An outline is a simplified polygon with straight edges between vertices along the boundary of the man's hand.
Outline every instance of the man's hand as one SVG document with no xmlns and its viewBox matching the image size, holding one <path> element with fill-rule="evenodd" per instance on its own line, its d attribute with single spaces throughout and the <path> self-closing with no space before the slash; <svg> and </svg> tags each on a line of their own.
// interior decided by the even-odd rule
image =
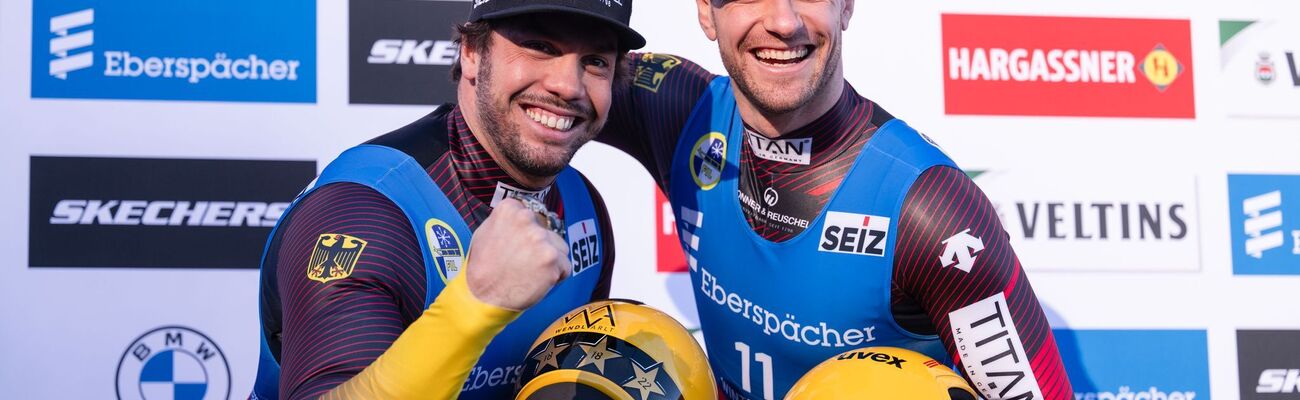
<svg viewBox="0 0 1300 400">
<path fill-rule="evenodd" d="M 554 286 L 569 275 L 571 270 L 567 245 L 561 237 L 543 225 L 537 213 L 526 207 L 517 199 L 507 198 L 499 203 L 484 222 L 474 233 L 466 269 L 467 280 L 471 293 L 481 301 L 500 307 L 515 310 L 524 310 L 538 302 Z"/>
</svg>

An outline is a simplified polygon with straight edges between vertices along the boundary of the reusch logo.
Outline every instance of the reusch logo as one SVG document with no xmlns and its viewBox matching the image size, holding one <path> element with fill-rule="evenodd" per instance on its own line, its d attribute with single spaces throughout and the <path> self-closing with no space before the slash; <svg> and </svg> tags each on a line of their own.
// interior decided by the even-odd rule
<svg viewBox="0 0 1300 400">
<path fill-rule="evenodd" d="M 1233 250 L 1233 268 L 1235 274 L 1300 274 L 1300 225 L 1293 220 L 1300 215 L 1300 176 L 1282 175 L 1245 175 L 1235 174 L 1228 177 L 1229 202 L 1233 210 L 1230 219 L 1233 229 L 1231 235 Z"/>
<path fill-rule="evenodd" d="M 30 161 L 29 262 L 30 267 L 137 267 L 188 268 L 257 268 L 266 239 L 274 225 L 289 206 L 289 202 L 316 173 L 313 161 L 268 161 L 101 158 L 33 156 Z"/>
<path fill-rule="evenodd" d="M 1237 335 L 1240 393 L 1241 400 L 1300 399 L 1300 331 L 1292 330 L 1238 330 Z"/>
<path fill-rule="evenodd" d="M 94 58 L 93 52 L 87 51 L 74 54 L 70 54 L 71 51 L 90 46 L 94 43 L 94 30 L 86 29 L 73 33 L 69 32 L 78 28 L 89 27 L 94 21 L 94 9 L 86 9 L 54 17 L 49 20 L 50 32 L 56 35 L 49 43 L 49 52 L 57 58 L 49 62 L 49 74 L 59 79 L 66 79 L 69 72 L 92 67 Z"/>
<path fill-rule="evenodd" d="M 1194 108 L 1189 20 L 1171 20 L 944 14 L 942 18 L 943 30 L 945 109 L 948 114 L 1193 118 Z M 1072 99 L 1068 102 L 1056 101 L 1062 98 Z"/>
</svg>

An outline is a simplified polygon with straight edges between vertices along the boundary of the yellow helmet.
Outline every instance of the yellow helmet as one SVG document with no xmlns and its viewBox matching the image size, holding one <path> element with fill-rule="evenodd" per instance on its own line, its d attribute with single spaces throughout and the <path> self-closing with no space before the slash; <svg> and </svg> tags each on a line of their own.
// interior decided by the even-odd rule
<svg viewBox="0 0 1300 400">
<path fill-rule="evenodd" d="M 653 308 L 623 300 L 606 300 L 591 303 L 573 310 L 550 325 L 534 343 L 524 362 L 517 388 L 516 400 L 591 399 L 630 400 L 666 399 L 701 400 L 717 400 L 717 390 L 705 354 L 691 334 L 673 318 Z"/>
<path fill-rule="evenodd" d="M 819 364 L 799 379 L 785 397 L 789 400 L 845 399 L 972 400 L 979 398 L 965 380 L 949 368 L 927 356 L 910 350 L 891 347 L 870 347 L 845 352 Z"/>
</svg>

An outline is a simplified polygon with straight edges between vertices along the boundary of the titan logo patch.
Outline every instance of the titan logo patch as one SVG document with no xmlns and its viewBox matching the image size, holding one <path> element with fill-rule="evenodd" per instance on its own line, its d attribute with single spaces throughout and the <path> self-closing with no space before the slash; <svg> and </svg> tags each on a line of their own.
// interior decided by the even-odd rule
<svg viewBox="0 0 1300 400">
<path fill-rule="evenodd" d="M 880 216 L 828 211 L 824 222 L 818 251 L 882 257 L 885 251 L 890 222 L 890 218 Z"/>
<path fill-rule="evenodd" d="M 712 132 L 701 137 L 694 145 L 689 158 L 690 171 L 695 182 L 700 188 L 707 191 L 713 188 L 721 179 L 726 160 L 727 147 L 726 138 L 721 132 Z"/>
<path fill-rule="evenodd" d="M 809 165 L 811 160 L 812 138 L 784 139 L 771 139 L 747 130 L 748 143 L 755 156 L 772 161 L 802 165 Z"/>
<path fill-rule="evenodd" d="M 646 53 L 641 55 L 640 59 L 635 64 L 636 68 L 633 74 L 633 82 L 635 86 L 657 93 L 665 77 L 669 71 L 681 64 L 681 59 L 669 55 L 653 53 Z"/>
<path fill-rule="evenodd" d="M 324 283 L 334 280 L 346 278 L 351 275 L 357 262 L 367 243 L 366 241 L 352 236 L 342 234 L 326 233 L 319 236 L 310 259 L 307 274 L 309 279 Z"/>
<path fill-rule="evenodd" d="M 1008 399 L 1040 399 L 1044 398 L 1031 368 L 1029 359 L 1018 331 L 1012 320 L 1006 298 L 1003 293 L 999 293 L 950 313 L 949 318 L 960 361 L 965 373 L 974 382 L 978 382 L 976 387 L 985 398 Z"/>
<path fill-rule="evenodd" d="M 551 187 L 551 185 L 539 191 L 532 191 L 517 187 L 498 181 L 496 187 L 493 197 L 489 205 L 493 208 L 506 198 L 516 194 L 526 197 L 533 198 L 539 202 L 543 202 Z"/>
<path fill-rule="evenodd" d="M 425 222 L 424 234 L 439 273 L 444 283 L 455 278 L 462 269 L 465 257 L 465 251 L 461 245 L 461 241 L 455 231 L 445 222 L 436 218 L 432 218 Z"/>
</svg>

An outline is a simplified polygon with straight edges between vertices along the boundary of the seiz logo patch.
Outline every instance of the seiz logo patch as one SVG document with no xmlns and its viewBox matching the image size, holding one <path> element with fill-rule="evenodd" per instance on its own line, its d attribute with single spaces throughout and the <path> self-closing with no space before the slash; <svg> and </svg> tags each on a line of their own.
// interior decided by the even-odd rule
<svg viewBox="0 0 1300 400">
<path fill-rule="evenodd" d="M 342 279 L 351 275 L 358 260 L 368 242 L 349 235 L 329 233 L 319 235 L 310 258 L 307 274 L 309 279 L 324 283 L 334 280 Z"/>
<path fill-rule="evenodd" d="M 1031 368 L 1029 359 L 1017 329 L 1012 320 L 1005 296 L 1000 292 L 985 299 L 949 313 L 952 334 L 958 350 L 958 357 L 966 374 L 986 399 L 1042 399 L 1043 395 Z"/>
<path fill-rule="evenodd" d="M 746 130 L 749 145 L 755 156 L 772 161 L 803 165 L 809 165 L 811 160 L 812 138 L 782 139 L 771 139 L 757 133 Z"/>
<path fill-rule="evenodd" d="M 596 231 L 596 223 L 594 219 L 586 219 L 571 225 L 567 228 L 567 237 L 569 241 L 569 253 L 572 266 L 572 275 L 576 275 L 589 268 L 598 264 L 601 260 L 600 247 Z"/>
<path fill-rule="evenodd" d="M 890 224 L 890 218 L 880 216 L 828 211 L 823 226 L 818 251 L 849 254 L 876 256 L 884 256 Z"/>
</svg>

